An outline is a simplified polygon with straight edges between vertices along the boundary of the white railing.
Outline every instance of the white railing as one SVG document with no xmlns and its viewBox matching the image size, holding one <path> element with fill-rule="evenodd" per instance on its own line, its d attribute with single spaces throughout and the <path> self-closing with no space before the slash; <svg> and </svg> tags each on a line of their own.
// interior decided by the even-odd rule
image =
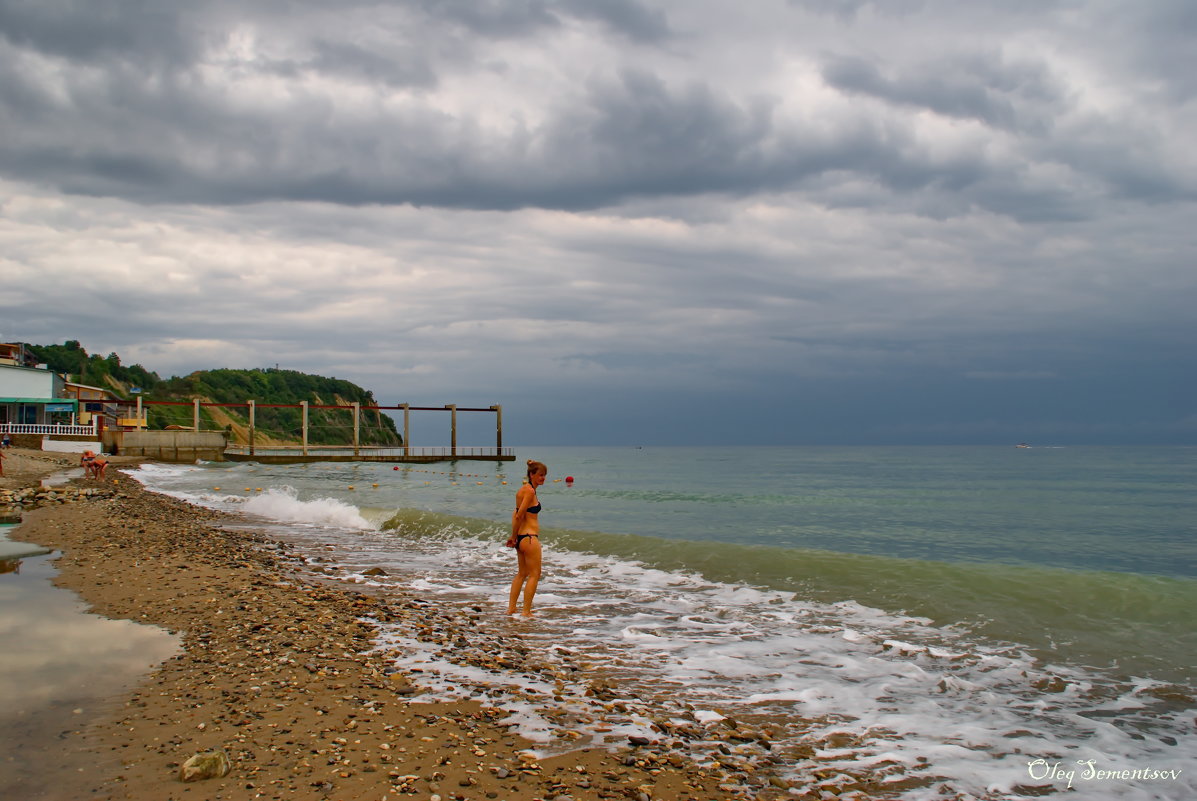
<svg viewBox="0 0 1197 801">
<path fill-rule="evenodd" d="M 0 433 L 19 434 L 60 435 L 85 436 L 97 436 L 97 427 L 94 423 L 89 425 L 49 424 L 30 424 L 0 423 Z"/>
</svg>

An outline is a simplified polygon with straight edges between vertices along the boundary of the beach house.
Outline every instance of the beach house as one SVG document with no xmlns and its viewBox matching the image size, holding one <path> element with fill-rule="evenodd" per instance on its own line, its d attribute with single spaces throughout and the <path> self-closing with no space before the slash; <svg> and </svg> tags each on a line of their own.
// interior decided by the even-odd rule
<svg viewBox="0 0 1197 801">
<path fill-rule="evenodd" d="M 48 438 L 52 440 L 62 437 L 77 441 L 81 438 L 97 439 L 96 420 L 84 426 L 79 419 L 79 399 L 68 392 L 66 380 L 35 360 L 21 343 L 0 343 L 0 433 L 9 433 L 15 443 L 30 447 L 44 448 L 43 442 Z"/>
</svg>

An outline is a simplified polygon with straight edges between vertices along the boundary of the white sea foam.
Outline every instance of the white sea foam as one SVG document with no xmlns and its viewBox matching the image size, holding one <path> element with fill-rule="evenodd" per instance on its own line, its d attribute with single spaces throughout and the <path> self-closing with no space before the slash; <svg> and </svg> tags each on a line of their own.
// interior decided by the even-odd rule
<svg viewBox="0 0 1197 801">
<path fill-rule="evenodd" d="M 299 499 L 296 490 L 290 486 L 266 490 L 247 499 L 242 506 L 245 512 L 277 521 L 301 523 L 308 525 L 325 526 L 356 530 L 365 530 L 375 528 L 370 522 L 364 519 L 356 507 L 332 498 Z"/>
<path fill-rule="evenodd" d="M 194 466 L 145 463 L 129 474 L 145 485 L 165 494 L 200 505 L 231 511 L 239 511 L 275 522 L 353 530 L 376 529 L 376 524 L 366 520 L 356 506 L 334 498 L 324 497 L 301 499 L 296 488 L 286 485 L 264 488 L 245 488 L 251 495 L 239 495 L 213 487 L 210 491 L 196 489 L 193 476 L 202 468 Z M 225 476 L 230 479 L 244 478 L 241 474 Z"/>
<path fill-rule="evenodd" d="M 499 524 L 485 541 L 445 524 L 437 531 L 375 531 L 352 505 L 324 500 L 300 500 L 293 492 L 277 489 L 235 504 L 269 519 L 324 526 L 311 544 L 340 544 L 324 554 L 357 578 L 369 567 L 384 567 L 391 580 L 431 601 L 487 606 L 488 633 L 507 632 L 551 664 L 565 649 L 619 674 L 621 689 L 648 697 L 668 692 L 696 705 L 699 723 L 756 714 L 814 722 L 788 736 L 815 741 L 822 767 L 868 768 L 930 779 L 894 795 L 912 801 L 954 797 L 981 799 L 1017 798 L 1021 784 L 1066 790 L 1063 780 L 1033 775 L 1032 761 L 1043 759 L 1077 772 L 1073 787 L 1087 799 L 1150 801 L 1197 798 L 1190 754 L 1197 753 L 1197 736 L 1188 722 L 1147 693 L 1154 682 L 1125 682 L 1077 666 L 1043 664 L 1015 645 L 977 641 L 925 619 L 895 614 L 853 602 L 822 604 L 805 601 L 791 593 L 709 581 L 698 575 L 647 568 L 635 562 L 557 550 L 546 536 L 546 569 L 537 598 L 539 619 L 517 624 L 502 614 L 514 563 Z M 532 675 L 482 672 L 397 627 L 385 627 L 380 643 L 399 667 L 412 670 L 427 699 L 483 693 L 510 713 L 510 722 L 547 749 L 559 729 L 543 714 L 557 688 Z M 1084 760 L 1103 770 L 1180 770 L 1177 779 L 1081 780 Z M 649 720 L 631 711 L 614 732 L 574 725 L 592 742 L 649 729 Z M 565 687 L 564 704 L 584 710 L 589 702 L 578 684 Z M 851 739 L 851 746 L 832 747 L 836 733 Z M 776 753 L 786 753 L 785 735 L 775 745 Z M 495 686 L 504 682 L 512 692 L 504 696 Z M 153 473 L 153 478 L 169 484 L 169 475 Z M 482 636 L 466 628 L 463 637 Z"/>
<path fill-rule="evenodd" d="M 620 685 L 646 695 L 673 686 L 692 703 L 739 717 L 758 713 L 821 720 L 806 736 L 819 740 L 840 731 L 856 737 L 852 748 L 820 750 L 820 761 L 839 760 L 845 768 L 897 763 L 906 774 L 936 777 L 924 787 L 902 791 L 902 799 L 935 799 L 959 793 L 979 799 L 1016 797 L 1018 785 L 1046 784 L 1028 776 L 1028 762 L 1040 757 L 1068 761 L 1093 759 L 1099 764 L 1188 770 L 1197 738 L 1185 725 L 1143 708 L 1154 700 L 1132 685 L 1116 691 L 1114 680 L 1076 668 L 1041 664 L 1014 645 L 976 642 L 921 618 L 892 614 L 852 602 L 821 605 L 795 599 L 792 593 L 710 582 L 698 576 L 646 568 L 633 562 L 554 550 L 546 540 L 546 572 L 537 597 L 540 618 L 521 632 L 525 643 L 553 660 L 555 644 L 592 657 L 620 672 Z M 446 530 L 435 536 L 404 537 L 399 548 L 389 532 L 355 534 L 340 557 L 354 574 L 371 566 L 383 567 L 430 600 L 485 602 L 494 610 L 494 626 L 503 626 L 506 585 L 513 568 L 509 551 L 501 547 L 497 536 L 486 542 Z M 493 688 L 496 676 L 472 677 L 441 654 L 433 661 L 397 630 L 383 638 L 398 666 L 423 670 L 418 680 L 440 698 L 463 692 L 460 686 Z M 1081 789 L 1093 799 L 1189 799 L 1197 785 L 1183 772 L 1177 781 L 1090 782 Z M 505 704 L 525 734 L 544 744 L 547 722 L 530 702 L 517 700 Z M 521 693 L 546 693 L 541 683 L 526 678 L 515 681 Z M 1038 683 L 1058 680 L 1058 692 L 1044 692 Z M 633 717 L 631 729 L 648 724 Z"/>
<path fill-rule="evenodd" d="M 145 485 L 156 486 L 168 481 L 185 476 L 195 471 L 194 466 L 185 465 L 147 462 L 140 465 L 135 469 L 129 471 L 131 475 Z"/>
</svg>

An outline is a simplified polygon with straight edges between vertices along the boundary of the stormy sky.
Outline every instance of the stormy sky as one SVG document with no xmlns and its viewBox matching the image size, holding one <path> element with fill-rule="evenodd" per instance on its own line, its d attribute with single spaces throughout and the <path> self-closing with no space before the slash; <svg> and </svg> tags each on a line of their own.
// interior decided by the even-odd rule
<svg viewBox="0 0 1197 801">
<path fill-rule="evenodd" d="M 0 0 L 0 340 L 45 344 L 73 339 L 169 376 L 212 367 L 282 367 L 355 380 L 385 404 L 504 406 L 507 444 L 900 443 L 1197 444 L 1197 5 L 1190 0 L 766 0 L 739 4 L 706 0 L 262 0 L 249 4 L 224 0 Z M 489 418 L 466 430 L 462 444 L 490 443 Z"/>
</svg>

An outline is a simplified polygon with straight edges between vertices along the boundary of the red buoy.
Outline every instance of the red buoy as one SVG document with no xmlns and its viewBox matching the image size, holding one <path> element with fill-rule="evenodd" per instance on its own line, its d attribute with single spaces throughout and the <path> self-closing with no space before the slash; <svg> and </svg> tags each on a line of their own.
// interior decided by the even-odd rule
<svg viewBox="0 0 1197 801">
<path fill-rule="evenodd" d="M 568 483 L 572 483 L 575 479 L 571 476 L 567 476 L 565 480 Z"/>
<path fill-rule="evenodd" d="M 398 466 L 394 466 L 393 469 L 394 471 L 398 471 L 399 469 L 399 467 Z"/>
</svg>

